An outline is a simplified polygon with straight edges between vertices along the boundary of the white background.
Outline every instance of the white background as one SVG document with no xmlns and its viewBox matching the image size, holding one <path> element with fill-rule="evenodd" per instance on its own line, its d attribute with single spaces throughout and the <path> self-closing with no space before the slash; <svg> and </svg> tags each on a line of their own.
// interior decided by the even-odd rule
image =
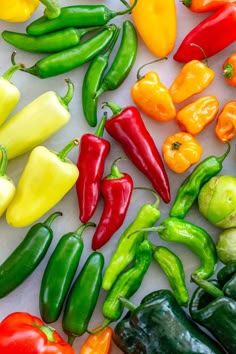
<svg viewBox="0 0 236 354">
<path fill-rule="evenodd" d="M 70 77 L 75 86 L 75 94 L 70 106 L 72 118 L 66 126 L 43 144 L 50 149 L 58 151 L 70 140 L 76 137 L 80 138 L 84 133 L 89 132 L 94 133 L 94 129 L 88 126 L 83 116 L 81 102 L 81 88 L 84 74 L 89 64 L 85 64 L 71 72 L 55 77 L 42 80 L 23 72 L 17 72 L 11 80 L 21 90 L 21 99 L 14 112 L 19 110 L 45 91 L 52 90 L 63 96 L 66 91 L 65 78 Z M 54 239 L 45 258 L 31 276 L 20 286 L 6 297 L 0 300 L 0 320 L 13 311 L 27 311 L 34 315 L 39 316 L 38 298 L 41 278 L 49 257 L 61 236 L 66 233 L 74 230 L 79 226 L 77 197 L 74 188 L 52 210 L 39 220 L 44 221 L 48 215 L 57 210 L 63 211 L 63 216 L 56 219 L 52 226 L 54 231 Z M 209 14 L 201 14 L 191 13 L 180 1 L 176 1 L 177 13 L 177 38 L 175 47 L 168 60 L 153 64 L 146 70 L 156 70 L 163 82 L 168 88 L 184 64 L 175 62 L 172 57 L 184 37 L 189 31 Z M 177 110 L 201 95 L 216 95 L 220 102 L 220 110 L 228 100 L 235 99 L 235 89 L 227 85 L 223 78 L 221 68 L 224 61 L 235 49 L 235 43 L 209 59 L 209 65 L 215 72 L 215 80 L 204 92 L 176 106 Z M 137 69 L 143 64 L 155 59 L 139 37 L 137 60 L 129 76 L 118 90 L 104 94 L 100 99 L 98 111 L 98 119 L 102 113 L 100 106 L 103 101 L 111 100 L 123 107 L 133 104 L 130 95 L 130 87 L 135 82 Z M 104 255 L 107 264 L 118 240 L 119 236 L 134 218 L 138 210 L 143 203 L 154 201 L 152 195 L 143 191 L 134 191 L 128 213 L 123 225 L 110 241 L 100 250 Z M 0 221 L 0 262 L 1 264 L 23 239 L 30 227 L 20 228 L 11 227 L 7 224 L 3 215 Z M 139 290 L 132 298 L 133 302 L 138 303 L 143 296 L 154 290 L 162 288 L 169 288 L 166 278 L 158 266 L 153 262 Z M 176 132 L 180 129 L 175 121 L 160 123 L 154 121 L 142 114 L 145 123 L 160 150 L 165 138 L 169 135 Z M 215 121 L 197 136 L 204 150 L 203 158 L 213 154 L 220 155 L 224 152 L 226 147 L 216 139 L 214 131 Z M 199 265 L 198 259 L 185 246 L 170 244 L 168 246 L 180 256 L 183 262 L 186 274 L 186 279 L 191 295 L 192 289 L 189 280 L 190 273 Z M 150 182 L 127 160 L 123 160 L 119 162 L 119 169 L 132 175 L 135 186 L 150 186 Z M 208 230 L 214 240 L 217 240 L 220 230 L 212 226 L 200 216 L 196 204 L 187 215 L 186 220 L 192 221 Z M 29 153 L 9 162 L 7 173 L 16 184 L 27 161 Z M 15 48 L 0 39 L 0 73 L 5 72 L 10 65 L 10 55 Z M 117 143 L 105 132 L 104 137 L 111 141 L 111 151 L 106 163 L 105 174 L 109 173 L 109 169 L 115 158 L 124 155 Z M 187 172 L 180 175 L 174 173 L 167 168 L 171 189 L 172 201 L 181 182 L 191 171 L 193 167 Z M 28 67 L 34 64 L 43 55 L 24 52 L 18 49 L 16 58 L 17 62 L 22 62 Z M 91 241 L 94 229 L 87 229 L 84 234 L 84 251 L 78 268 L 79 272 L 91 250 Z M 101 307 L 106 294 L 101 290 L 99 300 L 90 323 L 90 328 L 99 325 L 102 321 Z M 224 167 L 221 174 L 235 174 L 235 144 L 233 140 L 231 153 L 224 163 Z M 1 20 L 0 25 L 1 32 L 6 29 L 20 32 L 24 32 L 28 23 L 8 23 Z M 118 10 L 123 8 L 122 3 L 108 0 L 103 2 L 111 9 Z M 171 204 L 167 205 L 160 202 L 161 220 L 165 218 L 168 214 Z M 102 198 L 92 221 L 98 223 L 103 207 Z M 74 342 L 74 348 L 77 353 L 86 336 L 86 334 Z M 61 326 L 61 318 L 52 326 L 66 339 Z M 121 23 L 126 19 L 132 20 L 130 14 L 122 17 L 115 18 L 112 23 Z M 79 4 L 76 0 L 59 1 L 62 6 Z M 31 21 L 42 15 L 44 7 L 40 6 L 33 16 Z M 75 148 L 69 155 L 70 159 L 76 163 L 78 150 Z M 155 243 L 164 244 L 155 233 L 149 236 Z M 80 4 L 97 4 L 103 1 L 81 1 Z M 112 354 L 121 352 L 113 343 Z M 119 42 L 114 52 L 118 49 Z M 143 21 L 149 21 L 145 17 Z"/>
</svg>

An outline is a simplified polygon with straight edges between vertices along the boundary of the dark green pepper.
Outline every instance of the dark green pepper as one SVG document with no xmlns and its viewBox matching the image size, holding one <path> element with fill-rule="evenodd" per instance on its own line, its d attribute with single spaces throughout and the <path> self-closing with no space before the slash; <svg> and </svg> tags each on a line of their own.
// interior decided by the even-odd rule
<svg viewBox="0 0 236 354">
<path fill-rule="evenodd" d="M 81 236 L 85 229 L 90 226 L 97 226 L 93 223 L 89 222 L 81 225 L 78 229 L 73 232 L 70 232 L 62 236 L 59 241 L 49 259 L 43 275 L 40 289 L 39 302 L 39 307 L 41 316 L 44 322 L 49 323 L 55 322 L 58 318 L 61 312 L 63 304 L 70 287 L 79 263 L 84 247 L 84 243 Z"/>
<path fill-rule="evenodd" d="M 184 218 L 196 200 L 199 194 L 201 187 L 214 176 L 218 174 L 222 169 L 222 164 L 225 159 L 230 151 L 230 145 L 227 141 L 228 146 L 226 152 L 220 157 L 210 156 L 205 159 L 196 166 L 192 172 L 183 182 L 178 190 L 176 197 L 170 211 L 169 215 L 173 217 Z"/>
<path fill-rule="evenodd" d="M 76 337 L 83 335 L 86 331 L 97 302 L 101 286 L 102 278 L 102 272 L 104 264 L 104 256 L 98 252 L 92 252 L 88 257 L 80 273 L 72 286 L 67 299 L 62 320 L 62 325 L 63 329 L 68 336 L 68 342 L 72 345 Z"/>
<path fill-rule="evenodd" d="M 191 279 L 199 286 L 194 292 L 190 302 L 189 310 L 192 317 L 198 324 L 204 327 L 219 341 L 229 354 L 234 354 L 236 351 L 236 301 L 225 295 L 223 289 L 219 283 L 215 280 L 208 281 L 200 279 L 196 275 Z"/>
<path fill-rule="evenodd" d="M 70 27 L 102 26 L 106 25 L 109 21 L 117 16 L 124 15 L 131 12 L 134 7 L 135 7 L 138 0 L 135 0 L 133 5 L 122 11 L 116 12 L 109 9 L 103 5 L 79 5 L 63 7 L 61 9 L 61 14 L 57 18 L 48 20 L 46 16 L 43 16 L 30 23 L 27 27 L 26 30 L 28 34 L 37 36 L 43 34 L 55 31 L 63 28 Z"/>
<path fill-rule="evenodd" d="M 113 339 L 119 348 L 126 354 L 171 354 L 169 353 L 182 354 L 198 353 L 205 354 L 215 354 L 224 353 L 216 342 L 206 334 L 193 322 L 182 308 L 178 304 L 172 292 L 164 289 L 152 292 L 146 296 L 138 307 L 136 307 L 125 299 L 120 299 L 124 306 L 127 306 L 130 310 L 124 318 L 115 325 Z"/>
<path fill-rule="evenodd" d="M 157 221 L 160 217 L 159 202 L 160 202 L 159 198 L 156 193 L 152 191 L 156 199 L 155 204 L 146 203 L 142 205 L 133 221 L 124 231 L 120 237 L 116 248 L 112 255 L 104 274 L 102 285 L 102 289 L 109 291 L 119 275 L 134 259 L 137 251 L 141 243 L 147 235 L 147 233 L 142 231 L 134 233 L 132 237 L 129 237 L 129 235 L 134 232 L 145 227 L 152 227 Z"/>
<path fill-rule="evenodd" d="M 214 272 L 217 263 L 217 259 L 216 248 L 214 242 L 208 232 L 202 228 L 190 222 L 174 217 L 168 217 L 161 222 L 157 227 L 147 228 L 140 229 L 139 231 L 158 232 L 159 236 L 165 241 L 170 242 L 175 242 L 183 244 L 189 247 L 192 252 L 196 254 L 199 258 L 201 262 L 201 266 L 192 272 L 193 274 L 197 274 L 204 279 L 209 278 Z M 133 235 L 131 234 L 128 236 L 133 237 Z"/>
<path fill-rule="evenodd" d="M 217 274 L 217 278 L 222 287 L 222 289 L 225 295 L 233 299 L 234 300 L 236 300 L 236 262 L 231 262 L 227 264 L 227 265 L 220 269 L 220 270 Z"/>
<path fill-rule="evenodd" d="M 4 297 L 17 288 L 36 268 L 45 256 L 48 249 L 52 241 L 53 237 L 53 232 L 51 228 L 51 224 L 57 216 L 62 215 L 62 212 L 55 212 L 49 216 L 45 222 L 41 222 L 34 225 L 30 229 L 21 243 L 17 247 L 1 265 L 0 268 L 0 298 Z"/>
</svg>

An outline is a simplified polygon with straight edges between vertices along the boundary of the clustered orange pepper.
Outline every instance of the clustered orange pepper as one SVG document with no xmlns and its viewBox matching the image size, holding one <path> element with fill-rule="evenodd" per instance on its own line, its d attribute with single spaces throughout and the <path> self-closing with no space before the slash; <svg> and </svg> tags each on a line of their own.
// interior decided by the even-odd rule
<svg viewBox="0 0 236 354">
<path fill-rule="evenodd" d="M 236 52 L 234 52 L 227 58 L 223 64 L 222 68 L 224 77 L 228 85 L 232 86 L 236 87 Z"/>
<path fill-rule="evenodd" d="M 112 337 L 113 331 L 111 327 L 107 326 L 101 331 L 95 334 L 89 334 L 82 346 L 80 350 L 80 354 L 108 354 L 110 353 Z"/>
<path fill-rule="evenodd" d="M 203 150 L 200 144 L 197 139 L 190 134 L 185 132 L 178 132 L 173 135 L 169 136 L 164 142 L 162 146 L 162 151 L 163 157 L 168 167 L 173 171 L 177 173 L 184 173 L 192 165 L 198 162 L 202 156 Z"/>
<path fill-rule="evenodd" d="M 232 100 L 233 101 L 229 101 L 225 104 L 218 117 L 217 120 L 215 128 L 215 133 L 218 139 L 222 141 L 223 142 L 225 142 L 225 140 L 229 141 L 236 136 L 236 101 Z"/>
<path fill-rule="evenodd" d="M 197 135 L 209 124 L 214 120 L 218 112 L 219 108 L 219 103 L 218 99 L 214 96 L 202 96 L 193 102 L 184 107 L 176 113 L 176 120 L 182 130 L 187 132 L 193 135 Z"/>
</svg>

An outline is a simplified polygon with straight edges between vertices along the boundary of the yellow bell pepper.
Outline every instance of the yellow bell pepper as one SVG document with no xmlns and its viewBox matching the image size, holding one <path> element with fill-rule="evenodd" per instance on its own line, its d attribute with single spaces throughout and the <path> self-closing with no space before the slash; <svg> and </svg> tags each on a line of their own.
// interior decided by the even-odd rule
<svg viewBox="0 0 236 354">
<path fill-rule="evenodd" d="M 5 211 L 6 211 L 14 196 L 16 191 L 16 188 L 14 183 L 12 179 L 6 175 L 6 172 L 8 160 L 7 155 L 7 151 L 4 145 L 0 145 L 0 148 L 2 156 L 0 163 L 0 216 L 2 216 Z"/>
<path fill-rule="evenodd" d="M 4 122 L 11 112 L 13 111 L 20 99 L 20 93 L 19 89 L 10 82 L 12 76 L 17 70 L 21 68 L 21 64 L 15 64 L 6 71 L 0 78 L 0 95 L 1 99 L 0 112 L 0 125 Z"/>
<path fill-rule="evenodd" d="M 75 139 L 70 142 L 58 153 L 49 150 L 43 146 L 38 146 L 33 149 L 30 155 L 25 167 L 19 180 L 15 195 L 6 212 L 6 219 L 8 224 L 15 227 L 24 227 L 32 224 L 58 203 L 74 185 L 79 175 L 78 167 L 66 157 L 73 147 L 79 144 L 79 140 Z"/>
<path fill-rule="evenodd" d="M 137 4 L 132 11 L 132 16 L 137 30 L 139 34 L 149 51 L 158 57 L 162 57 L 166 56 L 171 53 L 174 48 L 176 40 L 177 25 L 176 4 L 176 0 L 138 0 Z M 130 4 L 133 4 L 134 0 L 130 0 Z"/>
<path fill-rule="evenodd" d="M 13 159 L 31 150 L 35 147 L 40 144 L 64 126 L 70 120 L 71 116 L 68 105 L 72 98 L 74 90 L 72 82 L 70 80 L 66 80 L 68 85 L 68 89 L 66 94 L 63 98 L 58 96 L 54 91 L 49 91 L 41 95 L 7 120 L 0 128 L 0 142 L 6 146 L 8 153 L 8 160 Z"/>
</svg>

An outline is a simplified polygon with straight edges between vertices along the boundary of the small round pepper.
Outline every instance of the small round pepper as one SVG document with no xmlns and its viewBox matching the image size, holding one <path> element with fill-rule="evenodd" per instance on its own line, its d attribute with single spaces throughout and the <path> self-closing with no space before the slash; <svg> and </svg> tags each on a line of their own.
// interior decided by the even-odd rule
<svg viewBox="0 0 236 354">
<path fill-rule="evenodd" d="M 234 52 L 227 58 L 223 64 L 222 68 L 224 77 L 227 84 L 228 84 L 231 86 L 232 86 L 236 87 L 236 52 Z"/>
<path fill-rule="evenodd" d="M 215 128 L 215 133 L 218 139 L 224 142 L 225 140 L 229 141 L 230 140 L 236 136 L 236 103 L 235 99 L 230 101 L 226 102 L 217 119 L 216 125 Z"/>
<path fill-rule="evenodd" d="M 166 138 L 162 147 L 162 151 L 163 157 L 166 163 L 171 170 L 177 173 L 184 173 L 192 165 L 198 162 L 202 156 L 203 150 L 200 144 L 191 134 L 184 132 L 178 132 L 173 135 Z"/>
</svg>

